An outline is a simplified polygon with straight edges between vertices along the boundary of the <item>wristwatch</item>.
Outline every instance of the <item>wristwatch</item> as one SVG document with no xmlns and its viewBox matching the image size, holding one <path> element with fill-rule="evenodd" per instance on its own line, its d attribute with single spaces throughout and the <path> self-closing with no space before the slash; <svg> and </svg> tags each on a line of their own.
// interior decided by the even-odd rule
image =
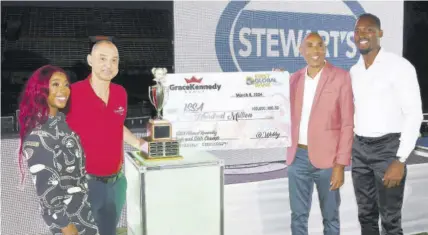
<svg viewBox="0 0 428 235">
<path fill-rule="evenodd" d="M 402 157 L 400 157 L 398 158 L 399 162 L 400 162 L 404 164 L 405 164 L 407 159 Z"/>
</svg>

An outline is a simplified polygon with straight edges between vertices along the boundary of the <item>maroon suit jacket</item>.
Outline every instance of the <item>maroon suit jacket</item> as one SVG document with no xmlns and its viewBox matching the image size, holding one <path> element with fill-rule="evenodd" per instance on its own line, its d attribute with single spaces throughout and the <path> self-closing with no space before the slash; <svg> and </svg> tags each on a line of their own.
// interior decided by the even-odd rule
<svg viewBox="0 0 428 235">
<path fill-rule="evenodd" d="M 346 166 L 350 164 L 353 139 L 354 117 L 354 109 L 353 96 L 350 76 L 348 72 L 334 66 L 327 62 L 322 72 L 316 91 L 311 111 L 308 130 L 308 151 L 310 162 L 317 168 L 324 169 L 333 167 L 335 163 Z M 287 155 L 287 164 L 290 165 L 294 160 L 298 143 L 300 122 L 302 109 L 305 77 L 306 68 L 303 68 L 292 75 L 290 79 L 290 97 L 291 119 L 291 131 L 292 145 L 288 148 Z"/>
</svg>

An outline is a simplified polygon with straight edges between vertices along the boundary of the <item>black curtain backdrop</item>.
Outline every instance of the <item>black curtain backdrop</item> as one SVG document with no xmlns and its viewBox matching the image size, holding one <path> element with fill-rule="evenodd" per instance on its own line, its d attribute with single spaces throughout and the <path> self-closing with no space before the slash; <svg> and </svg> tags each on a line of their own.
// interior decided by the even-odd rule
<svg viewBox="0 0 428 235">
<path fill-rule="evenodd" d="M 423 108 L 424 112 L 428 113 L 428 37 L 428 2 L 404 1 L 404 26 L 403 37 L 404 35 L 403 44 L 403 56 L 409 60 L 415 67 L 417 71 L 423 102 Z"/>
</svg>

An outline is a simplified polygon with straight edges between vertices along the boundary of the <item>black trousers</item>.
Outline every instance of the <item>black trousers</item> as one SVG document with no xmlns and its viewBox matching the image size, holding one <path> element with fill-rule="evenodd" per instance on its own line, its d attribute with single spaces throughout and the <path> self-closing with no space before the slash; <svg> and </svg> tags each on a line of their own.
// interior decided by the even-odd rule
<svg viewBox="0 0 428 235">
<path fill-rule="evenodd" d="M 352 177 L 358 208 L 358 216 L 361 227 L 361 235 L 379 235 L 379 216 L 380 214 L 382 229 L 382 234 L 389 235 L 403 235 L 401 223 L 401 214 L 407 170 L 405 170 L 405 175 L 399 186 L 392 188 L 386 188 L 383 184 L 383 177 L 387 169 L 392 162 L 397 159 L 396 155 L 399 145 L 400 134 L 395 133 L 377 137 L 367 137 L 355 136 L 353 144 L 352 155 Z"/>
</svg>

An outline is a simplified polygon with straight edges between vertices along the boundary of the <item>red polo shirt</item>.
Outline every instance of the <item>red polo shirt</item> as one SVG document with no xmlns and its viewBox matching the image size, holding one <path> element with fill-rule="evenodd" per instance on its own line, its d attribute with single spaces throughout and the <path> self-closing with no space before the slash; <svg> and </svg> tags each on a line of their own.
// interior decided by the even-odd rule
<svg viewBox="0 0 428 235">
<path fill-rule="evenodd" d="M 107 105 L 96 95 L 90 84 L 89 77 L 84 80 L 77 82 L 71 85 L 70 108 L 67 117 L 67 121 L 71 129 L 79 135 L 86 158 L 86 169 L 89 175 L 104 176 L 112 175 L 118 172 L 122 164 L 124 151 L 123 146 L 123 129 L 127 111 L 127 95 L 126 91 L 122 86 L 111 83 L 110 88 L 109 99 Z"/>
</svg>

